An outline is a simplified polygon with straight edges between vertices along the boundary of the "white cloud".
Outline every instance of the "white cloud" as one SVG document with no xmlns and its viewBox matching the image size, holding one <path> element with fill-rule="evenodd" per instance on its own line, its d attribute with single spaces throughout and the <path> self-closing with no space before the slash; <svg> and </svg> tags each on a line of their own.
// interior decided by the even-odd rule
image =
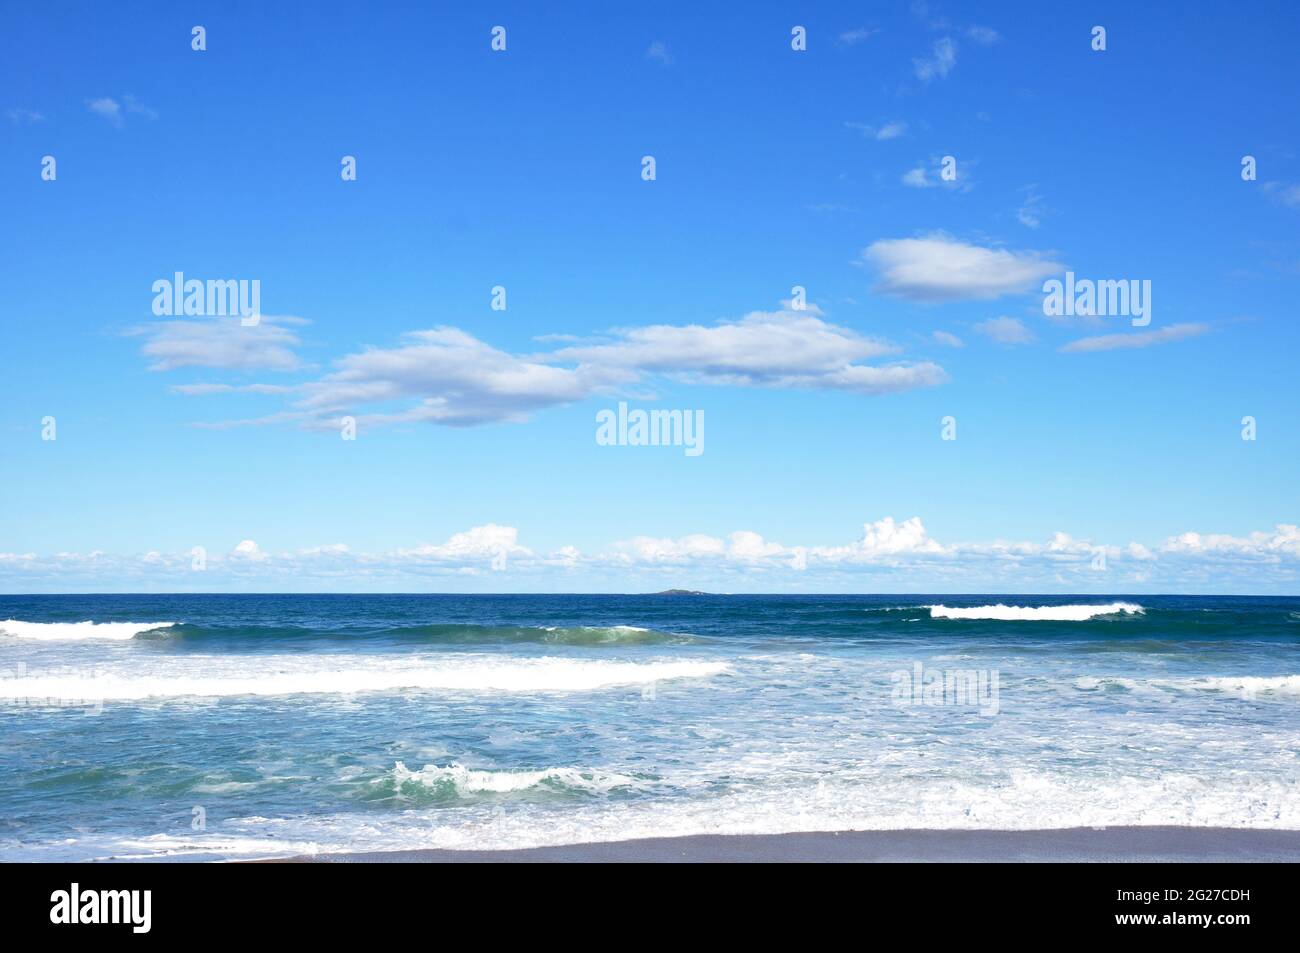
<svg viewBox="0 0 1300 953">
<path fill-rule="evenodd" d="M 116 125 L 121 125 L 121 105 L 115 100 L 109 97 L 104 97 L 86 101 L 87 108 Z"/>
<path fill-rule="evenodd" d="M 456 328 L 442 327 L 406 334 L 404 344 L 394 348 L 372 348 L 337 360 L 336 370 L 317 381 L 304 384 L 298 408 L 317 414 L 349 412 L 366 405 L 401 399 L 418 399 L 420 403 L 400 413 L 365 417 L 367 423 L 425 421 L 464 426 L 496 420 L 519 420 L 542 408 L 578 401 L 628 376 L 593 367 L 563 368 L 501 351 Z"/>
<path fill-rule="evenodd" d="M 862 537 L 854 543 L 836 547 L 812 547 L 808 549 L 809 555 L 815 559 L 830 562 L 865 562 L 886 557 L 896 557 L 906 555 L 939 555 L 945 552 L 945 547 L 929 537 L 919 517 L 913 517 L 897 524 L 891 516 L 872 523 L 864 524 Z"/>
<path fill-rule="evenodd" d="M 124 123 L 125 115 L 138 115 L 148 119 L 158 119 L 157 111 L 139 102 L 132 94 L 124 94 L 120 102 L 111 97 L 102 97 L 86 101 L 87 108 L 116 126 L 121 127 Z"/>
<path fill-rule="evenodd" d="M 974 325 L 975 330 L 998 343 L 1010 345 L 1015 345 L 1031 343 L 1037 339 L 1032 332 L 1024 323 L 1017 319 L 1005 316 L 984 320 Z"/>
<path fill-rule="evenodd" d="M 932 332 L 932 337 L 936 342 L 945 346 L 956 348 L 963 347 L 963 341 L 957 336 L 949 332 L 941 330 L 936 330 Z"/>
<path fill-rule="evenodd" d="M 1017 252 L 974 245 L 954 240 L 941 233 L 919 238 L 879 240 L 863 251 L 864 259 L 876 265 L 882 275 L 877 289 L 891 295 L 922 301 L 946 301 L 968 299 L 988 299 L 1031 289 L 1042 278 L 1061 271 L 1064 267 L 1039 252 Z"/>
<path fill-rule="evenodd" d="M 280 395 L 292 393 L 297 389 L 291 386 L 264 384 L 234 385 L 219 383 L 193 383 L 195 384 L 177 385 L 170 388 L 172 392 L 191 396 L 203 396 L 215 394 L 234 393 L 250 393 L 268 395 Z"/>
<path fill-rule="evenodd" d="M 1000 38 L 1000 34 L 994 29 L 989 27 L 977 25 L 971 25 L 966 28 L 964 32 L 967 37 L 977 43 L 984 45 L 991 45 L 997 42 Z"/>
<path fill-rule="evenodd" d="M 1022 189 L 1026 194 L 1025 199 L 1017 211 L 1017 220 L 1023 225 L 1032 229 L 1037 229 L 1040 225 L 1046 211 L 1043 205 L 1041 196 L 1038 194 L 1036 185 L 1031 185 Z"/>
<path fill-rule="evenodd" d="M 938 382 L 941 374 L 937 368 L 907 365 L 915 379 L 914 384 L 894 387 L 884 369 L 854 363 L 897 353 L 897 347 L 824 321 L 805 311 L 752 312 L 739 320 L 711 325 L 656 325 L 622 330 L 613 343 L 562 348 L 551 359 L 626 371 L 665 373 L 707 383 L 765 387 L 817 387 L 878 392 Z M 873 379 L 883 382 L 881 389 L 870 383 Z"/>
<path fill-rule="evenodd" d="M 45 120 L 45 116 L 39 112 L 23 108 L 12 108 L 7 110 L 6 114 L 10 121 L 16 124 L 34 124 Z"/>
<path fill-rule="evenodd" d="M 163 371 L 189 366 L 232 369 L 289 371 L 297 369 L 301 364 L 292 349 L 300 343 L 296 334 L 283 325 L 305 323 L 300 319 L 287 316 L 262 315 L 257 325 L 244 326 L 239 318 L 194 318 L 160 321 L 136 327 L 129 333 L 147 338 L 141 353 L 154 360 L 149 369 Z"/>
<path fill-rule="evenodd" d="M 518 528 L 491 523 L 454 534 L 443 544 L 426 544 L 411 549 L 398 551 L 400 556 L 425 561 L 460 563 L 473 563 L 505 557 L 530 557 L 533 553 L 528 549 L 518 544 Z"/>
<path fill-rule="evenodd" d="M 671 66 L 675 60 L 664 42 L 656 40 L 651 43 L 645 54 L 646 58 L 659 62 L 662 66 Z"/>
<path fill-rule="evenodd" d="M 1196 532 L 1189 532 L 1167 539 L 1161 548 L 1162 552 L 1203 556 L 1215 554 L 1228 554 L 1258 558 L 1264 558 L 1300 556 L 1300 527 L 1294 524 L 1277 524 L 1271 532 L 1256 531 L 1245 537 L 1236 537 L 1225 534 L 1203 534 Z"/>
<path fill-rule="evenodd" d="M 938 183 L 931 181 L 926 170 L 923 166 L 917 166 L 904 174 L 901 180 L 903 184 L 911 187 L 924 188 L 931 187 Z"/>
<path fill-rule="evenodd" d="M 1114 592 L 1140 583 L 1143 591 L 1203 590 L 1209 578 L 1220 591 L 1293 591 L 1300 574 L 1300 527 L 1288 523 L 1242 536 L 1185 532 L 1156 545 L 1099 543 L 1056 531 L 1043 541 L 942 542 L 930 536 L 918 516 L 900 521 L 887 517 L 864 524 L 859 538 L 839 545 L 790 545 L 770 540 L 754 530 L 738 530 L 722 537 L 697 532 L 676 538 L 637 536 L 588 555 L 569 544 L 542 556 L 520 543 L 517 527 L 490 523 L 452 534 L 445 542 L 375 553 L 358 552 L 339 542 L 272 554 L 246 538 L 228 553 L 209 556 L 205 573 L 193 573 L 190 554 L 149 550 L 137 555 L 63 552 L 44 557 L 31 553 L 0 553 L 0 582 L 30 590 L 64 591 L 78 583 L 91 592 L 106 586 L 169 591 L 201 588 L 205 591 L 283 591 L 286 585 L 321 591 L 411 591 L 441 577 L 460 592 L 467 577 L 510 575 L 511 582 L 482 583 L 495 592 L 528 579 L 552 591 L 576 573 L 609 586 L 633 589 L 667 572 L 685 583 L 756 580 L 749 588 L 777 592 L 807 578 L 809 591 L 855 590 L 892 578 L 891 591 L 1015 591 Z M 1098 553 L 1106 555 L 1107 569 L 1094 568 Z"/>
<path fill-rule="evenodd" d="M 661 563 L 681 563 L 700 557 L 716 557 L 725 556 L 727 547 L 723 540 L 701 534 L 694 534 L 677 539 L 659 538 L 641 536 L 613 544 L 612 551 L 625 562 Z"/>
<path fill-rule="evenodd" d="M 1132 332 L 1087 337 L 1071 342 L 1059 349 L 1063 352 L 1091 352 L 1121 349 L 1141 348 L 1159 344 L 1179 341 L 1206 333 L 1211 329 L 1207 323 L 1182 323 L 1168 326 L 1154 331 Z"/>
<path fill-rule="evenodd" d="M 153 120 L 158 118 L 158 113 L 153 109 L 139 102 L 133 95 L 128 93 L 123 96 L 123 106 L 127 113 L 142 116 L 145 118 Z"/>
<path fill-rule="evenodd" d="M 825 312 L 814 302 L 805 302 L 802 309 L 796 307 L 793 299 L 788 298 L 780 300 L 781 311 L 788 312 L 797 312 L 801 314 L 820 318 L 824 316 Z M 579 339 L 571 343 L 582 343 Z"/>
<path fill-rule="evenodd" d="M 859 132 L 865 137 L 880 141 L 886 141 L 898 138 L 906 134 L 909 126 L 906 122 L 899 120 L 893 120 L 877 126 L 855 121 L 848 121 L 844 123 L 845 127 Z"/>
<path fill-rule="evenodd" d="M 970 191 L 974 184 L 970 172 L 978 165 L 977 160 L 968 158 L 953 166 L 951 177 L 946 179 L 942 174 L 943 157 L 931 156 L 928 163 L 920 162 L 901 177 L 902 184 L 915 188 L 933 188 L 938 187 L 965 192 Z"/>
<path fill-rule="evenodd" d="M 928 82 L 936 78 L 945 78 L 955 65 L 956 59 L 956 45 L 948 36 L 935 41 L 930 56 L 913 59 L 914 72 L 917 78 L 924 82 Z"/>
<path fill-rule="evenodd" d="M 1300 208 L 1300 184 L 1295 184 L 1272 181 L 1262 183 L 1263 191 L 1276 201 L 1290 208 Z"/>
<path fill-rule="evenodd" d="M 350 555 L 351 551 L 347 544 L 337 543 L 299 549 L 296 554 L 305 557 L 338 557 Z"/>
<path fill-rule="evenodd" d="M 875 29 L 864 27 L 848 30 L 840 33 L 837 38 L 837 42 L 841 45 L 848 46 L 852 46 L 864 41 L 880 31 Z"/>
<path fill-rule="evenodd" d="M 656 325 L 616 329 L 598 341 L 574 343 L 542 354 L 516 355 L 493 347 L 458 328 L 444 327 L 408 333 L 397 347 L 369 349 L 340 358 L 326 376 L 287 388 L 299 395 L 292 411 L 255 420 L 213 425 L 219 427 L 298 420 L 306 426 L 335 427 L 339 415 L 394 401 L 415 401 L 406 407 L 359 415 L 357 424 L 376 425 L 418 421 L 465 426 L 494 421 L 521 421 L 539 409 L 576 402 L 598 394 L 622 393 L 652 376 L 715 386 L 836 390 L 868 395 L 891 393 L 945 382 L 944 369 L 930 362 L 867 363 L 898 354 L 897 346 L 824 321 L 815 305 L 800 311 L 753 312 L 738 320 L 710 325 Z M 298 343 L 291 333 L 270 324 L 270 338 L 253 341 L 232 336 L 243 328 L 170 321 L 156 330 L 144 350 L 160 369 L 204 362 L 209 366 L 291 368 L 296 360 L 286 346 Z M 269 385 L 204 384 L 179 385 L 184 393 L 275 392 Z"/>
<path fill-rule="evenodd" d="M 267 559 L 267 554 L 262 551 L 256 542 L 250 539 L 245 539 L 236 545 L 231 553 L 231 557 L 255 561 L 263 561 Z M 157 561 L 158 553 L 153 553 L 153 561 Z"/>
</svg>

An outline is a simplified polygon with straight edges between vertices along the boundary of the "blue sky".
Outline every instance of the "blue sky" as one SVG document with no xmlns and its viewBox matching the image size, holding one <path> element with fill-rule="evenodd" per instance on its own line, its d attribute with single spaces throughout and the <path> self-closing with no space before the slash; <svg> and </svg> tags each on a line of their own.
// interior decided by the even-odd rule
<svg viewBox="0 0 1300 953">
<path fill-rule="evenodd" d="M 177 590 L 625 591 L 683 586 L 731 591 L 1296 592 L 1300 576 L 1295 296 L 1300 284 L 1300 154 L 1294 108 L 1300 17 L 1284 2 L 1217 10 L 1182 4 L 977 5 L 744 4 L 453 8 L 178 4 L 9 6 L 0 18 L 0 259 L 7 296 L 0 381 L 0 588 L 6 591 Z M 259 280 L 262 323 L 153 314 L 153 283 L 180 271 L 189 278 Z M 597 444 L 595 414 L 623 400 L 634 408 L 703 411 L 706 450 Z M 1069 271 L 1082 278 L 1150 281 L 1152 318 L 1044 316 L 1042 283 Z M 356 157 L 357 180 L 341 180 L 342 156 Z M 192 26 L 205 26 L 207 50 L 191 50 Z M 791 49 L 792 27 L 806 27 L 807 50 Z M 495 25 L 506 27 L 506 51 L 489 48 Z M 343 416 L 358 420 L 357 439 L 340 438 Z M 506 311 L 489 307 L 495 285 L 506 287 Z M 807 309 L 788 304 L 794 286 L 807 288 Z M 1242 440 L 1242 417 L 1256 418 L 1257 439 Z M 956 159 L 956 180 L 940 178 L 943 156 Z M 945 416 L 955 417 L 957 440 L 940 439 Z M 1106 50 L 1091 49 L 1095 25 L 1106 27 Z M 55 181 L 41 179 L 43 156 L 57 161 Z M 1256 157 L 1257 179 L 1242 180 L 1245 155 Z"/>
</svg>

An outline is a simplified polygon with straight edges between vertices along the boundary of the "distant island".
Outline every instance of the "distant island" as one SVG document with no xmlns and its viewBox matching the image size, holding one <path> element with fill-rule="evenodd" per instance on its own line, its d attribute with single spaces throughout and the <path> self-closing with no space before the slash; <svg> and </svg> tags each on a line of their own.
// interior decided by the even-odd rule
<svg viewBox="0 0 1300 953">
<path fill-rule="evenodd" d="M 655 593 L 652 595 L 667 596 L 703 596 L 710 595 L 710 593 L 700 591 L 680 589 L 670 589 Z"/>
</svg>

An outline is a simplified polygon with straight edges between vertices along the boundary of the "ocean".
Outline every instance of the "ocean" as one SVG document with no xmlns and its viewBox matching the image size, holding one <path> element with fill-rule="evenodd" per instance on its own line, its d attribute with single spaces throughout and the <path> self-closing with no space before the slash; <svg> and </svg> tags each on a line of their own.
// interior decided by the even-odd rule
<svg viewBox="0 0 1300 953">
<path fill-rule="evenodd" d="M 1300 830 L 1300 598 L 1127 596 L 299 595 L 0 595 L 0 860 L 237 859 L 329 852 L 430 848 L 513 848 L 689 834 L 902 829 L 1005 829 L 1164 824 Z"/>
</svg>

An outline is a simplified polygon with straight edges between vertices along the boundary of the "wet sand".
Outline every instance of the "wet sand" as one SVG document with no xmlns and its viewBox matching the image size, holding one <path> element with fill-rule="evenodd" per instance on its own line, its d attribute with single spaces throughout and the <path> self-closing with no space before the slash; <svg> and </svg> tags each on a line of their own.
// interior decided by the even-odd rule
<svg viewBox="0 0 1300 953">
<path fill-rule="evenodd" d="M 282 862 L 379 863 L 590 862 L 1092 862 L 1300 862 L 1300 831 L 1178 827 L 1165 826 L 1012 831 L 976 830 L 918 830 L 798 833 L 767 835 L 707 835 L 582 844 L 512 850 L 422 850 L 327 854 L 289 858 Z"/>
</svg>

